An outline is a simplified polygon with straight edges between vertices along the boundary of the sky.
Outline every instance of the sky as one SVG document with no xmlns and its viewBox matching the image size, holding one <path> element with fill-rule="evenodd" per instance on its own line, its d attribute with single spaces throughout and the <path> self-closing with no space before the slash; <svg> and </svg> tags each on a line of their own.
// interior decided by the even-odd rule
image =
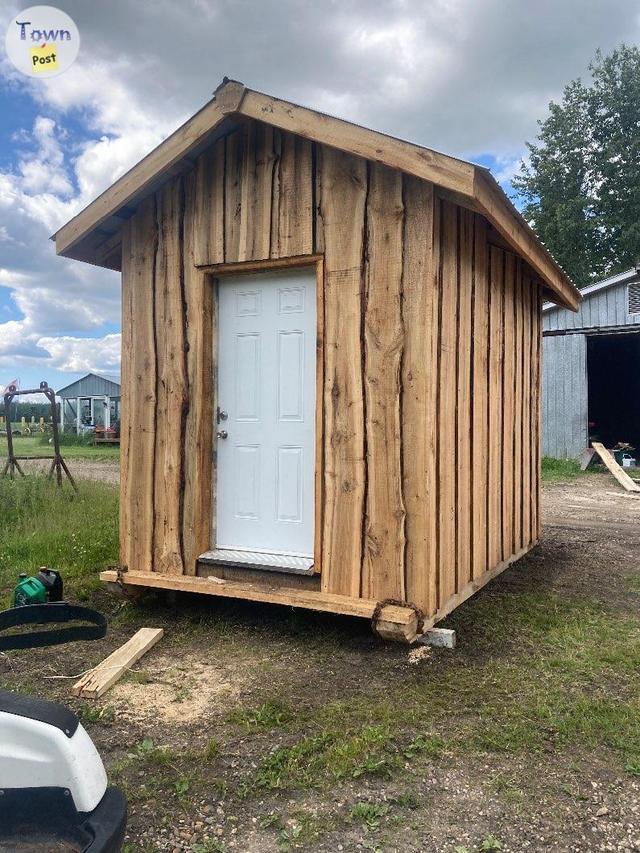
<svg viewBox="0 0 640 853">
<path fill-rule="evenodd" d="M 564 85 L 576 77 L 588 77 L 588 64 L 599 47 L 606 53 L 622 42 L 640 43 L 640 6 L 636 0 L 335 0 L 135 0 L 59 0 L 55 5 L 73 17 L 81 36 L 80 53 L 72 68 L 49 80 L 29 79 L 13 69 L 4 52 L 4 34 L 13 16 L 31 4 L 0 0 L 0 386 L 17 377 L 23 388 L 46 379 L 52 387 L 61 387 L 88 370 L 118 372 L 120 356 L 120 274 L 56 256 L 49 236 L 207 102 L 224 75 L 242 81 L 245 85 L 490 167 L 507 191 L 512 193 L 510 182 L 552 100 L 560 100 Z"/>
</svg>

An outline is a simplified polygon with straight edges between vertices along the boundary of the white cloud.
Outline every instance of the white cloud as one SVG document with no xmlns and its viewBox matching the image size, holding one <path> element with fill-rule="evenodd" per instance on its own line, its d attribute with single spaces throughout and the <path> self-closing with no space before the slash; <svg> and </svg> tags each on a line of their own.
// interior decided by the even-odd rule
<svg viewBox="0 0 640 853">
<path fill-rule="evenodd" d="M 38 346 L 49 353 L 51 367 L 65 372 L 114 371 L 119 370 L 121 338 L 120 334 L 111 334 L 97 339 L 90 339 L 66 336 L 58 337 L 44 337 L 39 339 Z"/>
<path fill-rule="evenodd" d="M 621 41 L 638 42 L 640 27 L 637 0 L 617 0 L 614 11 L 600 0 L 541 0 L 533 5 L 527 0 L 387 0 L 374 4 L 364 0 L 230 2 L 226 0 L 147 0 L 92 3 L 58 0 L 56 4 L 74 17 L 83 39 L 79 59 L 70 70 L 50 81 L 28 80 L 0 61 L 8 93 L 37 106 L 37 118 L 13 134 L 13 165 L 0 171 L 0 300 L 8 287 L 20 317 L 0 323 L 0 364 L 46 365 L 64 370 L 111 369 L 117 366 L 117 335 L 98 336 L 105 325 L 120 322 L 118 275 L 56 257 L 49 236 L 203 104 L 225 73 L 260 89 L 459 156 L 495 155 L 498 179 L 508 180 L 517 169 L 527 139 L 531 139 L 550 99 L 560 97 L 565 82 L 583 74 L 597 47 L 607 51 Z M 13 14 L 26 4 L 13 2 L 0 8 L 0 32 Z"/>
</svg>

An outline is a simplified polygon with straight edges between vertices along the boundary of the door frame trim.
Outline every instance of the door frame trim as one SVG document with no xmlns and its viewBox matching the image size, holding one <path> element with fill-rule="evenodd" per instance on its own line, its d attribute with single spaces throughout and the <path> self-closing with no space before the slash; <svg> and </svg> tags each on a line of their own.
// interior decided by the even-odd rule
<svg viewBox="0 0 640 853">
<path fill-rule="evenodd" d="M 314 255 L 290 256 L 276 259 L 256 260 L 196 266 L 206 276 L 214 291 L 214 317 L 216 321 L 213 338 L 214 400 L 212 415 L 215 419 L 215 410 L 218 397 L 218 359 L 217 355 L 218 339 L 219 306 L 218 282 L 223 276 L 265 272 L 294 268 L 315 267 L 316 281 L 316 312 L 315 449 L 314 544 L 314 574 L 321 574 L 322 539 L 324 502 L 324 327 L 325 323 L 324 310 L 324 255 Z M 217 465 L 214 440 L 214 446 L 211 485 L 212 494 L 211 543 L 215 547 L 215 528 L 217 513 Z"/>
</svg>

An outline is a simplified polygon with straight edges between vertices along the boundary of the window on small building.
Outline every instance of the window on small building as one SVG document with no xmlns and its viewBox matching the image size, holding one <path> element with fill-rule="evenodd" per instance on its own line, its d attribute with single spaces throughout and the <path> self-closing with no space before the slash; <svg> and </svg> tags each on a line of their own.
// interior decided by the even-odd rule
<svg viewBox="0 0 640 853">
<path fill-rule="evenodd" d="M 640 282 L 636 282 L 628 285 L 628 315 L 640 314 Z"/>
</svg>

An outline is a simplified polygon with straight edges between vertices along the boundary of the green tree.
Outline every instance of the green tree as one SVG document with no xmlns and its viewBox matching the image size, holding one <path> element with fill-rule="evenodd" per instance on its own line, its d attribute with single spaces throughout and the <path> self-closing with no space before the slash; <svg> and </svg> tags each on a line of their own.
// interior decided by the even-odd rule
<svg viewBox="0 0 640 853">
<path fill-rule="evenodd" d="M 585 86 L 579 78 L 566 86 L 561 103 L 550 102 L 548 118 L 539 122 L 540 131 L 535 143 L 527 143 L 529 157 L 512 183 L 524 201 L 523 213 L 543 241 L 579 286 L 631 267 L 640 260 L 640 49 L 623 45 L 605 57 L 599 51 L 589 67 L 591 83 Z"/>
</svg>

